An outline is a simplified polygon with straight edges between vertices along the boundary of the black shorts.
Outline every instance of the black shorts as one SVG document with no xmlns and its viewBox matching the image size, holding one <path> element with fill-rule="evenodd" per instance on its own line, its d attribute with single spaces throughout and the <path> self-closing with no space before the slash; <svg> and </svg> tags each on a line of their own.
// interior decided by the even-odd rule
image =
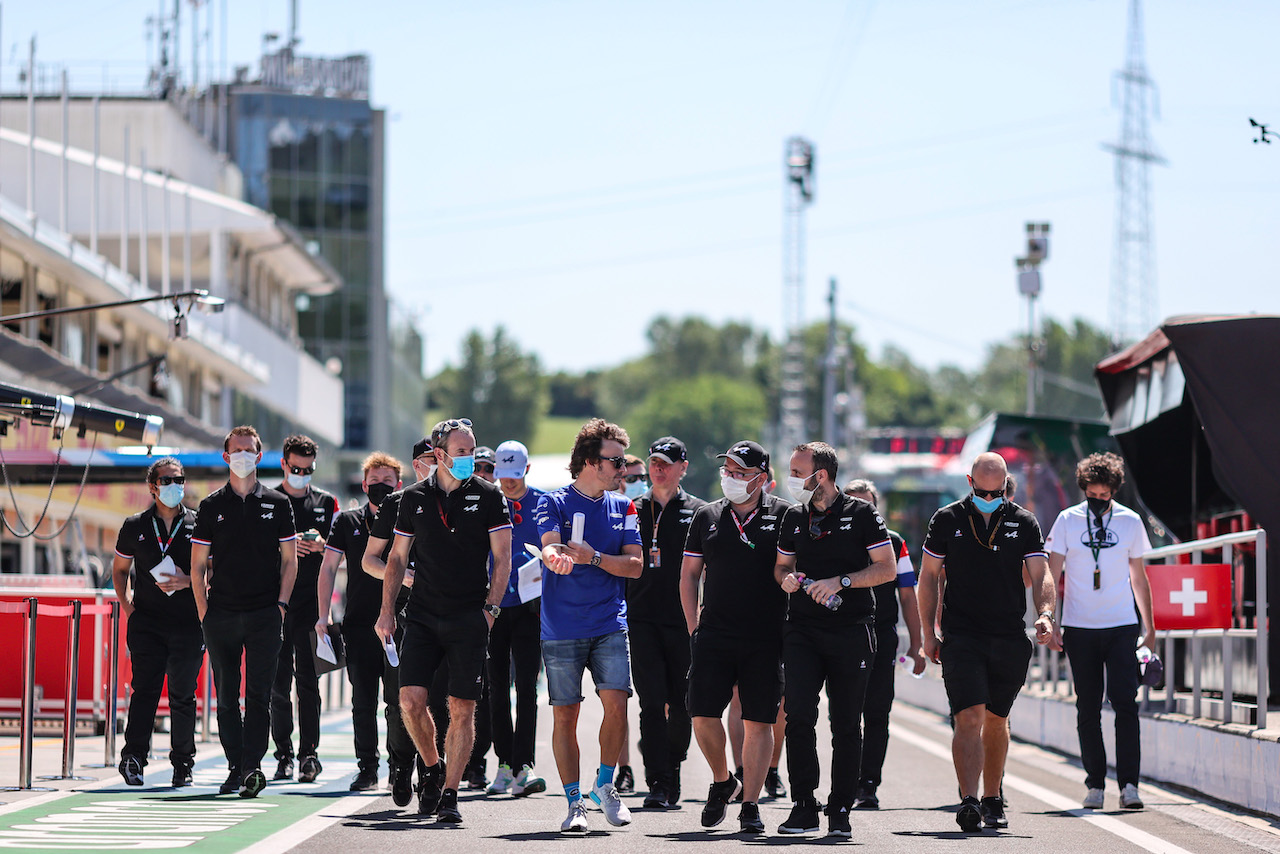
<svg viewBox="0 0 1280 854">
<path fill-rule="evenodd" d="M 748 640 L 698 628 L 691 639 L 691 663 L 688 682 L 687 704 L 690 717 L 720 717 L 731 701 L 733 686 L 738 685 L 743 720 L 770 724 L 775 724 L 783 690 L 782 649 L 781 640 L 772 641 Z"/>
<path fill-rule="evenodd" d="M 952 714 L 976 705 L 985 705 L 989 712 L 1000 717 L 1007 717 L 1025 680 L 1032 653 L 1032 642 L 1024 635 L 968 635 L 951 632 L 943 641 L 940 655 L 945 686 Z"/>
<path fill-rule="evenodd" d="M 478 700 L 482 692 L 482 675 L 486 661 L 488 638 L 488 623 L 481 608 L 448 617 L 433 616 L 411 607 L 405 615 L 405 630 L 401 646 L 399 675 L 401 687 L 410 686 L 429 688 L 441 662 L 447 660 L 449 669 L 448 695 L 459 699 Z"/>
</svg>

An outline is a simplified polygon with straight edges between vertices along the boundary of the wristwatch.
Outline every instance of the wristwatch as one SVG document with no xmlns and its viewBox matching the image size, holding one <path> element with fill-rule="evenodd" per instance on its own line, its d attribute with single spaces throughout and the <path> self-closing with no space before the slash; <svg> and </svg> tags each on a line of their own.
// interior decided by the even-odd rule
<svg viewBox="0 0 1280 854">
<path fill-rule="evenodd" d="M 851 578 L 846 575 L 842 575 L 840 578 L 841 587 L 846 588 L 850 588 L 852 584 Z"/>
<path fill-rule="evenodd" d="M 598 550 L 595 551 L 591 560 L 591 565 L 597 567 L 601 567 L 602 555 Z"/>
<path fill-rule="evenodd" d="M 1050 611 L 1043 611 L 1038 615 L 1041 617 L 1046 617 L 1050 619 L 1050 621 L 1054 621 L 1055 619 L 1054 613 Z"/>
<path fill-rule="evenodd" d="M 502 609 L 498 604 L 486 604 L 483 609 L 492 617 L 496 619 L 500 616 Z"/>
</svg>

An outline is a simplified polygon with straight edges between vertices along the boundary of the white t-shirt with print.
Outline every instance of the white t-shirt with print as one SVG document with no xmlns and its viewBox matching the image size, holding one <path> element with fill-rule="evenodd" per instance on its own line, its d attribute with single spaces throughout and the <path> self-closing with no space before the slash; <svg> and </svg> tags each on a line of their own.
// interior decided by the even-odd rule
<svg viewBox="0 0 1280 854">
<path fill-rule="evenodd" d="M 1129 559 L 1142 557 L 1152 549 L 1139 514 L 1113 500 L 1111 510 L 1104 516 L 1105 538 L 1100 537 L 1096 517 L 1089 513 L 1087 501 L 1065 509 L 1058 516 L 1045 542 L 1046 551 L 1065 556 L 1062 584 L 1064 599 L 1062 626 L 1095 629 L 1132 625 L 1140 621 L 1130 581 Z M 1095 558 L 1092 545 L 1098 547 L 1097 566 L 1101 573 L 1100 589 L 1094 589 Z"/>
</svg>

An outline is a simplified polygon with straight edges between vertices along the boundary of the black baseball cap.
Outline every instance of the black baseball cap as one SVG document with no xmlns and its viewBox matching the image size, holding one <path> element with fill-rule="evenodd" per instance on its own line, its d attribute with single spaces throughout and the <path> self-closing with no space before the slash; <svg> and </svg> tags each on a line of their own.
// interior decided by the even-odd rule
<svg viewBox="0 0 1280 854">
<path fill-rule="evenodd" d="M 688 457 L 686 446 L 682 441 L 674 437 L 668 436 L 657 440 L 649 446 L 649 458 L 657 457 L 670 464 L 674 464 L 687 461 Z"/>
<path fill-rule="evenodd" d="M 482 461 L 495 462 L 496 458 L 494 450 L 486 446 L 480 446 L 475 448 L 474 453 L 474 458 L 477 462 Z"/>
<path fill-rule="evenodd" d="M 430 453 L 433 449 L 432 443 L 429 437 L 422 437 L 413 447 L 412 459 L 416 459 L 424 454 Z"/>
<path fill-rule="evenodd" d="M 734 444 L 728 452 L 717 455 L 717 458 L 725 458 L 730 459 L 744 468 L 750 469 L 754 468 L 767 472 L 769 468 L 770 458 L 768 452 L 760 445 L 753 441 L 745 440 Z"/>
</svg>

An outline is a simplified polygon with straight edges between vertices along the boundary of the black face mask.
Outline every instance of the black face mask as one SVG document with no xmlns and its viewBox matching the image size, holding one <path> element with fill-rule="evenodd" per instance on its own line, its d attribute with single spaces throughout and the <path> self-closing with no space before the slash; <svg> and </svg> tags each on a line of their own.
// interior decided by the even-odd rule
<svg viewBox="0 0 1280 854">
<path fill-rule="evenodd" d="M 1087 504 L 1090 511 L 1093 515 L 1099 519 L 1108 512 L 1111 507 L 1112 501 L 1109 499 L 1105 500 L 1091 497 L 1086 497 Z"/>
<path fill-rule="evenodd" d="M 367 485 L 367 495 L 371 503 L 375 506 L 379 506 L 395 489 L 392 485 L 384 483 L 375 483 Z"/>
</svg>

